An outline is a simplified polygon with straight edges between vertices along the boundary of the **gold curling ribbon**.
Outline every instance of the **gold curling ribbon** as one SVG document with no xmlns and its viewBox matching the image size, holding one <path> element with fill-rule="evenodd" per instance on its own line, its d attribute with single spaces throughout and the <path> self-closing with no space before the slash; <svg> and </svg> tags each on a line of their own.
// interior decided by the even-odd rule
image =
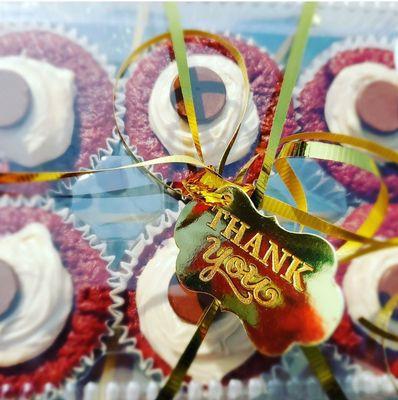
<svg viewBox="0 0 398 400">
<path fill-rule="evenodd" d="M 124 61 L 118 71 L 115 78 L 115 83 L 113 89 L 113 112 L 115 124 L 115 129 L 124 148 L 127 154 L 135 164 L 141 161 L 134 153 L 131 149 L 125 137 L 122 132 L 117 115 L 116 101 L 117 91 L 119 90 L 120 80 L 124 77 L 132 63 L 133 63 L 145 52 L 155 45 L 165 40 L 170 39 L 170 33 L 166 33 L 156 36 L 145 42 L 133 51 Z M 176 199 L 180 199 L 180 194 L 167 183 L 162 180 L 155 174 L 151 170 L 143 168 L 144 173 L 154 182 L 164 189 L 168 193 Z M 175 156 L 172 162 L 179 162 L 181 156 Z"/>
<path fill-rule="evenodd" d="M 385 217 L 388 207 L 388 192 L 386 186 L 382 180 L 378 169 L 373 160 L 348 148 L 343 148 L 327 143 L 294 142 L 295 139 L 325 139 L 330 141 L 335 140 L 339 144 L 343 142 L 350 145 L 356 146 L 387 160 L 396 162 L 398 154 L 395 152 L 366 140 L 347 137 L 333 134 L 333 139 L 330 134 L 318 133 L 304 133 L 286 139 L 287 144 L 283 147 L 275 164 L 282 161 L 287 164 L 286 157 L 308 157 L 348 163 L 362 168 L 374 174 L 380 180 L 380 188 L 377 199 L 367 217 L 355 233 L 371 237 L 376 234 Z M 385 340 L 398 342 L 398 336 L 389 332 L 388 327 L 394 311 L 398 305 L 398 295 L 394 295 L 380 312 L 375 324 L 364 318 L 359 318 L 359 323 L 373 334 L 381 337 L 382 341 L 384 362 L 389 376 L 397 392 L 398 387 L 391 370 L 386 351 Z M 350 241 L 338 249 L 337 254 L 341 262 L 346 262 L 361 255 L 389 246 L 395 246 L 396 239 L 362 248 L 362 243 Z M 297 188 L 302 184 L 290 177 L 283 180 L 290 192 L 297 193 Z M 324 376 L 328 374 L 326 366 L 321 367 L 319 363 L 314 372 L 322 374 L 317 378 L 322 382 Z M 316 354 L 309 353 L 303 349 L 312 367 L 317 365 Z M 297 194 L 294 198 L 300 209 L 305 208 L 299 201 Z M 333 398 L 339 398 L 339 392 L 329 396 Z M 328 385 L 321 384 L 327 392 Z M 332 391 L 339 386 L 331 385 Z M 288 186 L 293 186 L 292 190 Z M 333 376 L 330 381 L 334 380 Z"/>
<path fill-rule="evenodd" d="M 328 235 L 337 237 L 347 241 L 362 243 L 373 246 L 374 250 L 384 247 L 396 246 L 398 243 L 398 238 L 395 238 L 383 241 L 370 238 L 361 234 L 356 234 L 343 228 L 334 225 L 324 220 L 278 200 L 264 195 L 263 209 L 268 212 L 281 216 L 292 221 L 312 228 Z M 169 162 L 175 162 L 188 163 L 205 168 L 212 174 L 216 175 L 220 179 L 224 179 L 208 166 L 206 166 L 196 159 L 188 156 L 180 156 L 177 161 L 174 156 L 167 156 L 154 160 L 150 160 L 125 166 L 105 169 L 68 172 L 27 172 L 0 173 L 0 184 L 47 181 L 88 174 L 136 168 Z M 204 192 L 203 195 L 204 199 L 211 201 Z M 195 193 L 190 194 L 195 198 Z"/>
<path fill-rule="evenodd" d="M 269 177 L 273 166 L 283 129 L 290 104 L 293 91 L 300 69 L 303 56 L 316 7 L 316 3 L 308 2 L 303 5 L 302 11 L 297 29 L 295 33 L 286 68 L 272 125 L 269 139 L 262 167 L 256 185 L 256 189 L 253 198 L 256 206 L 261 205 L 263 197 L 265 193 Z"/>
<path fill-rule="evenodd" d="M 380 185 L 378 196 L 367 217 L 358 229 L 356 233 L 371 237 L 376 234 L 384 219 L 389 205 L 388 190 L 381 177 L 377 166 L 372 158 L 363 153 L 360 153 L 355 149 L 338 146 L 329 143 L 309 142 L 303 142 L 307 139 L 324 140 L 340 144 L 344 143 L 358 148 L 374 155 L 379 158 L 389 161 L 398 162 L 398 153 L 365 139 L 356 138 L 340 134 L 333 134 L 321 132 L 309 133 L 297 134 L 281 140 L 283 146 L 281 150 L 282 157 L 295 157 L 299 156 L 309 157 L 347 163 L 366 170 L 374 175 L 378 178 Z M 373 245 L 361 248 L 363 246 L 358 243 L 348 242 L 338 249 L 337 254 L 341 261 L 347 261 L 353 258 L 379 249 L 385 247 L 389 247 L 394 244 L 390 241 L 383 244 Z"/>
<path fill-rule="evenodd" d="M 122 166 L 91 170 L 69 171 L 54 171 L 32 172 L 0 172 L 0 184 L 7 184 L 52 181 L 98 173 L 132 169 L 133 168 L 138 168 L 167 163 L 183 163 L 201 167 L 207 169 L 211 169 L 195 158 L 188 156 L 178 156 L 178 160 L 173 156 L 165 156 L 157 159 L 139 162 L 132 164 Z"/>
<path fill-rule="evenodd" d="M 301 211 L 307 212 L 308 208 L 307 200 L 305 192 L 303 187 L 299 179 L 290 165 L 287 159 L 283 158 L 277 158 L 274 165 L 276 170 L 280 176 L 281 179 L 289 191 L 298 207 Z"/>
<path fill-rule="evenodd" d="M 234 180 L 234 183 L 238 185 L 243 185 L 244 180 L 247 173 L 250 168 L 255 161 L 259 156 L 259 154 L 258 154 L 253 157 L 246 163 L 244 164 L 238 172 Z"/>
<path fill-rule="evenodd" d="M 36 182 L 63 179 L 70 177 L 115 170 L 149 166 L 168 162 L 179 163 L 184 163 L 207 168 L 203 163 L 189 156 L 169 156 L 154 160 L 139 162 L 122 135 L 119 125 L 117 124 L 116 129 L 125 148 L 133 159 L 137 164 L 132 165 L 106 169 L 65 172 L 31 172 L 27 173 L 23 172 L 0 173 L 0 183 L 11 183 Z M 326 140 L 330 142 L 347 144 L 357 146 L 389 161 L 398 162 L 398 153 L 367 140 L 340 134 L 333 134 L 321 132 L 315 132 L 292 135 L 281 140 L 281 144 L 286 144 L 298 140 L 306 140 L 310 139 L 321 140 Z M 291 167 L 286 165 L 282 158 L 278 157 L 275 162 L 276 169 L 281 172 L 282 178 L 285 182 L 294 182 L 288 186 L 300 210 L 306 210 L 306 202 L 305 193 L 299 181 Z M 170 35 L 166 33 L 155 37 L 145 43 L 136 49 L 125 61 L 117 74 L 114 95 L 115 100 L 117 84 L 127 71 L 129 67 L 141 54 L 152 46 L 164 40 L 170 39 Z M 196 35 L 219 41 L 238 60 L 238 64 L 244 63 L 242 57 L 236 54 L 236 49 L 230 45 L 228 41 L 216 35 L 205 32 L 194 30 L 189 30 L 184 32 L 185 35 Z M 156 181 L 164 186 L 164 182 L 158 178 L 149 171 Z M 377 249 L 384 245 L 381 243 L 373 243 L 373 248 Z M 323 233 L 332 234 L 333 229 L 321 230 Z M 176 190 L 167 185 L 167 192 L 176 192 Z M 348 162 L 344 156 L 338 159 L 343 162 Z M 345 235 L 340 234 L 340 238 L 349 237 L 349 234 Z M 288 213 L 288 208 L 280 215 Z M 391 243 L 384 243 L 386 245 L 390 247 Z M 282 155 L 286 148 L 282 148 Z M 353 165 L 360 166 L 354 162 Z M 329 159 L 337 160 L 334 157 Z M 280 209 L 285 208 L 279 205 Z"/>
<path fill-rule="evenodd" d="M 345 144 L 355 147 L 386 161 L 398 163 L 398 153 L 368 140 L 364 139 L 347 136 L 348 135 L 320 132 L 296 134 L 281 140 L 283 145 L 280 154 L 280 158 L 289 157 L 309 156 L 316 158 L 347 163 L 366 170 L 372 173 L 379 179 L 380 187 L 377 199 L 370 211 L 366 219 L 356 232 L 371 238 L 376 233 L 383 221 L 387 211 L 389 202 L 388 195 L 388 191 L 372 158 L 363 153 L 360 153 L 355 149 L 338 146 L 329 143 L 309 142 L 304 140 L 324 140 L 339 144 Z M 336 251 L 340 261 L 347 261 L 353 258 L 379 249 L 385 247 L 390 247 L 392 243 L 384 243 L 384 245 L 373 245 L 361 249 L 361 244 L 348 242 Z M 322 147 L 323 152 L 316 150 Z"/>
<path fill-rule="evenodd" d="M 169 27 L 179 75 L 181 88 L 189 126 L 197 153 L 201 161 L 204 162 L 200 140 L 200 136 L 197 121 L 193 98 L 186 50 L 183 31 L 180 23 L 180 19 L 178 9 L 175 3 L 168 1 L 165 5 L 166 14 L 169 21 Z M 238 65 L 242 74 L 244 86 L 243 101 L 243 106 L 240 112 L 237 126 L 221 158 L 218 168 L 218 173 L 222 173 L 230 151 L 234 144 L 244 118 L 249 100 L 250 88 L 245 62 L 240 52 L 230 43 L 219 37 L 217 41 L 223 45 L 230 53 Z"/>
<path fill-rule="evenodd" d="M 319 347 L 312 346 L 308 347 L 301 346 L 301 349 L 306 357 L 309 363 L 310 368 L 315 375 L 318 379 L 322 387 L 327 394 L 330 400 L 345 400 L 347 399 L 344 393 L 340 387 L 330 367 L 322 353 Z"/>
<path fill-rule="evenodd" d="M 343 162 L 358 167 L 371 173 L 379 180 L 380 186 L 378 196 L 367 217 L 356 232 L 367 237 L 372 237 L 377 232 L 383 221 L 387 211 L 389 203 L 387 187 L 381 178 L 379 170 L 372 158 L 354 148 L 349 148 L 329 143 L 317 142 L 306 142 L 301 140 L 296 142 L 292 141 L 285 144 L 282 148 L 275 163 L 276 166 L 283 162 L 287 164 L 287 158 L 314 158 L 339 162 Z M 363 244 L 352 242 L 348 242 L 338 249 L 337 253 L 340 258 L 347 256 L 352 253 L 358 254 L 357 251 Z M 284 182 L 290 192 L 296 193 L 298 187 L 300 189 L 299 196 L 305 196 L 301 183 L 290 178 Z M 297 194 L 295 198 L 299 209 L 303 210 L 301 204 L 296 200 Z M 308 211 L 305 207 L 303 211 Z"/>
<path fill-rule="evenodd" d="M 176 47 L 178 47 L 180 51 L 175 51 L 175 55 L 183 99 L 189 126 L 196 151 L 200 160 L 204 162 L 199 133 L 191 85 L 190 76 L 186 52 L 184 36 L 180 21 L 178 9 L 175 3 L 171 2 L 166 2 L 164 6 L 169 22 L 169 29 L 174 49 Z"/>
<path fill-rule="evenodd" d="M 271 197 L 265 196 L 265 201 L 263 205 L 263 209 L 268 212 L 274 213 L 292 221 L 308 226 L 325 234 L 338 237 L 344 240 L 376 246 L 377 247 L 389 245 L 397 245 L 398 239 L 392 239 L 385 241 L 375 240 L 361 234 L 355 234 L 349 231 L 334 225 L 328 222 Z M 196 159 L 188 156 L 182 156 L 176 161 L 174 156 L 167 156 L 154 160 L 150 160 L 130 165 L 105 169 L 70 172 L 42 172 L 36 173 L 28 172 L 0 173 L 0 183 L 19 183 L 29 181 L 36 181 L 53 180 L 68 177 L 118 170 L 147 166 L 169 162 L 175 162 L 188 163 L 205 168 L 212 174 L 216 176 L 220 183 L 224 179 L 210 168 L 206 166 Z M 197 198 L 197 196 L 192 192 L 192 197 Z M 206 201 L 206 191 L 203 196 Z"/>
<path fill-rule="evenodd" d="M 323 219 L 302 211 L 286 203 L 266 195 L 264 197 L 262 210 L 277 215 L 294 222 L 301 224 L 330 236 L 333 236 L 344 240 L 373 245 L 377 248 L 396 246 L 398 245 L 398 238 L 395 238 L 385 241 L 372 238 L 356 233 L 330 223 Z"/>
<path fill-rule="evenodd" d="M 309 140 L 324 141 L 340 144 L 345 144 L 359 148 L 377 156 L 387 161 L 397 163 L 398 165 L 398 152 L 395 151 L 368 140 L 339 133 L 319 132 L 309 132 L 305 133 L 297 133 L 281 139 L 280 144 L 284 145 L 291 142 L 298 141 L 311 141 Z"/>
<path fill-rule="evenodd" d="M 376 201 L 365 220 L 356 232 L 358 235 L 355 242 L 350 232 L 342 229 L 337 230 L 323 223 L 313 227 L 323 233 L 335 235 L 348 241 L 338 251 L 339 258 L 343 259 L 353 254 L 357 256 L 361 254 L 360 248 L 366 242 L 369 246 L 364 251 L 375 250 L 384 247 L 397 245 L 397 240 L 392 239 L 388 241 L 369 243 L 364 238 L 371 238 L 377 231 L 384 219 L 388 206 L 388 191 L 380 176 L 379 171 L 373 159 L 355 149 L 343 147 L 328 143 L 314 142 L 306 142 L 302 139 L 313 138 L 337 142 L 335 134 L 325 133 L 309 133 L 307 134 L 296 134 L 281 140 L 284 145 L 275 161 L 275 166 L 285 184 L 292 195 L 300 211 L 307 212 L 306 196 L 301 184 L 288 163 L 287 159 L 296 157 L 313 158 L 342 162 L 356 166 L 370 172 L 379 179 L 380 185 L 379 193 Z M 278 204 L 277 207 L 281 215 L 295 222 L 303 221 L 304 213 L 297 216 L 287 204 Z M 345 135 L 336 135 L 347 143 L 361 148 L 365 150 L 372 149 L 372 142 L 364 140 L 351 140 Z M 398 154 L 378 145 L 375 150 L 380 157 L 386 157 L 390 160 L 395 160 Z M 265 211 L 271 211 L 264 205 Z M 267 199 L 268 206 L 272 199 Z M 274 210 L 277 204 L 273 204 Z"/>
<path fill-rule="evenodd" d="M 329 143 L 319 142 L 314 142 L 298 141 L 285 144 L 280 151 L 279 158 L 296 157 L 311 158 L 315 158 L 323 160 L 329 160 L 338 162 L 342 162 L 353 165 L 372 173 L 374 172 L 372 165 L 373 160 L 372 160 L 364 154 L 355 149 Z"/>
</svg>

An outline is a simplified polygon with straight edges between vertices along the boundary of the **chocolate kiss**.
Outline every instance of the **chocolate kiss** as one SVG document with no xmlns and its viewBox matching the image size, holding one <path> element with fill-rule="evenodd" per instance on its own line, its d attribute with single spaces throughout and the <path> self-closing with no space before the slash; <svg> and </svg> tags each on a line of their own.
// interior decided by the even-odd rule
<svg viewBox="0 0 398 400">
<path fill-rule="evenodd" d="M 204 67 L 189 67 L 193 99 L 195 107 L 196 116 L 198 123 L 208 123 L 215 119 L 220 114 L 224 107 L 226 102 L 226 88 L 221 78 L 212 70 Z M 181 118 L 187 121 L 187 114 L 185 109 L 179 77 L 177 76 L 172 83 L 170 91 L 170 99 L 175 109 Z"/>
<path fill-rule="evenodd" d="M 28 115 L 31 105 L 31 94 L 30 89 L 25 79 L 19 74 L 10 70 L 0 70 L 0 128 L 6 128 L 20 123 Z"/>
<path fill-rule="evenodd" d="M 196 325 L 200 319 L 204 311 L 210 304 L 212 300 L 211 296 L 204 294 L 190 291 L 182 287 L 175 274 L 174 274 L 170 282 L 168 290 L 168 296 L 169 302 L 175 313 L 184 321 Z"/>
<path fill-rule="evenodd" d="M 4 261 L 0 260 L 0 317 L 7 312 L 10 308 L 18 292 L 19 285 L 18 283 L 18 279 L 12 267 Z"/>
<path fill-rule="evenodd" d="M 378 286 L 379 297 L 383 307 L 391 297 L 398 294 L 398 264 L 393 266 L 392 266 L 385 271 L 381 277 L 379 281 Z M 396 320 L 398 319 L 398 313 L 396 309 L 392 317 Z"/>
<path fill-rule="evenodd" d="M 398 130 L 398 86 L 389 82 L 383 81 L 375 81 L 366 86 L 359 96 L 356 102 L 356 109 L 359 116 L 364 123 L 371 128 L 381 133 L 391 133 Z"/>
</svg>

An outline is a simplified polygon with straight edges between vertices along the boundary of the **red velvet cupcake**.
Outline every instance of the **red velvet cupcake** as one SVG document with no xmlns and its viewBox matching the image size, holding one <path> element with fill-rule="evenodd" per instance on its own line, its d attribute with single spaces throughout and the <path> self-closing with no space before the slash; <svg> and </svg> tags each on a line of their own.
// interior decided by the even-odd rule
<svg viewBox="0 0 398 400">
<path fill-rule="evenodd" d="M 175 365 L 196 329 L 196 324 L 203 312 L 210 303 L 211 299 L 208 295 L 199 295 L 185 290 L 179 285 L 174 273 L 178 250 L 173 239 L 175 215 L 163 220 L 160 225 L 150 227 L 135 247 L 128 252 L 132 261 L 124 266 L 133 271 L 127 286 L 125 309 L 125 324 L 128 329 L 129 337 L 134 339 L 133 352 L 139 355 L 141 368 L 150 376 L 167 376 Z M 268 358 L 257 353 L 248 338 L 241 323 L 235 315 L 226 312 L 218 314 L 200 348 L 197 356 L 189 371 L 190 378 L 206 384 L 213 380 L 218 380 L 225 383 L 232 379 L 245 380 L 259 375 L 270 370 L 272 366 L 279 362 L 279 358 Z"/>
<path fill-rule="evenodd" d="M 57 388 L 68 378 L 74 377 L 76 373 L 84 371 L 84 366 L 94 358 L 94 351 L 103 352 L 102 336 L 108 332 L 107 322 L 111 320 L 110 308 L 111 304 L 108 267 L 113 257 L 104 257 L 105 245 L 98 242 L 94 235 L 89 235 L 87 227 L 77 228 L 73 226 L 73 218 L 67 215 L 66 211 L 55 213 L 50 202 L 43 207 L 35 197 L 29 202 L 19 198 L 13 201 L 6 197 L 1 197 L 0 205 L 0 302 L 0 385 L 2 397 L 13 398 L 41 393 L 47 383 Z"/>
<path fill-rule="evenodd" d="M 310 67 L 303 75 L 299 83 L 298 96 L 298 108 L 300 131 L 305 132 L 327 131 L 345 134 L 370 140 L 390 148 L 398 149 L 398 114 L 395 108 L 398 101 L 398 73 L 395 69 L 392 46 L 383 41 L 351 39 L 344 42 L 335 44 L 315 59 Z M 379 190 L 379 183 L 374 176 L 355 167 L 332 162 L 322 162 L 322 164 L 331 175 L 356 195 L 367 200 L 374 200 Z M 381 169 L 392 200 L 398 200 L 398 169 L 396 165 L 384 164 Z"/>
<path fill-rule="evenodd" d="M 346 309 L 341 323 L 332 337 L 332 341 L 342 353 L 349 355 L 358 362 L 372 368 L 376 372 L 386 372 L 386 367 L 383 356 L 383 350 L 380 337 L 367 332 L 358 322 L 359 317 L 363 317 L 373 322 L 377 314 L 390 298 L 398 293 L 398 247 L 395 247 L 371 253 L 355 259 L 348 264 L 340 266 L 336 278 L 343 290 L 346 303 Z M 398 204 L 390 205 L 384 222 L 377 233 L 377 237 L 390 238 L 398 236 Z M 353 230 L 357 229 L 365 219 L 370 209 L 370 205 L 363 205 L 356 209 L 348 216 L 343 225 L 347 229 Z M 390 366 L 394 375 L 398 378 L 398 347 L 396 343 L 386 340 L 385 345 Z M 395 311 L 389 328 L 390 332 L 397 334 L 398 330 L 398 315 Z"/>
<path fill-rule="evenodd" d="M 124 131 L 137 155 L 146 160 L 174 154 L 186 154 L 196 156 L 182 100 L 176 64 L 173 60 L 173 51 L 170 42 L 163 42 L 136 64 L 131 76 L 126 83 L 125 92 L 119 102 L 119 114 L 124 123 Z M 186 40 L 192 87 L 204 156 L 206 164 L 217 165 L 236 126 L 243 107 L 243 78 L 238 67 L 224 48 L 213 40 L 196 37 L 190 37 Z M 245 60 L 250 83 L 251 95 L 239 135 L 227 161 L 225 176 L 233 176 L 244 163 L 257 153 L 263 154 L 266 147 L 283 76 L 278 66 L 266 52 L 250 42 L 227 37 L 238 48 Z M 167 180 L 179 181 L 185 173 L 186 166 L 165 164 L 154 168 Z M 290 109 L 285 125 L 284 135 L 292 133 L 298 128 L 292 114 L 294 109 Z M 259 172 L 262 160 L 261 156 L 253 167 L 250 179 L 253 180 Z"/>
<path fill-rule="evenodd" d="M 43 170 L 72 170 L 90 166 L 90 155 L 97 154 L 98 149 L 107 147 L 107 139 L 111 137 L 114 124 L 112 98 L 112 81 L 113 67 L 107 66 L 105 57 L 98 55 L 96 48 L 87 44 L 86 40 L 77 38 L 75 33 L 65 32 L 60 29 L 49 30 L 36 28 L 7 29 L 0 36 L 0 89 L 10 94 L 3 98 L 0 110 L 0 159 L 8 162 L 10 170 L 38 171 Z M 8 187 L 1 187 L 2 191 L 14 192 L 27 194 L 42 193 L 48 188 L 48 183 Z"/>
</svg>

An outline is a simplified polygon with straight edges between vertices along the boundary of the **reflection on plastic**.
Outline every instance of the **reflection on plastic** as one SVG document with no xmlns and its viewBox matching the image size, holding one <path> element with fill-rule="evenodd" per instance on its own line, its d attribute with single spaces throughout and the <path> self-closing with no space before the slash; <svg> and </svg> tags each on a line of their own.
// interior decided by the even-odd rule
<svg viewBox="0 0 398 400">
<path fill-rule="evenodd" d="M 223 386 L 220 381 L 211 381 L 207 387 L 195 381 L 191 381 L 188 386 L 180 391 L 176 398 L 180 400 L 246 400 L 291 400 L 308 399 L 327 400 L 318 382 L 313 377 L 306 377 L 301 379 L 279 376 L 275 373 L 271 376 L 265 375 L 261 377 L 251 379 L 247 382 L 238 382 L 232 379 L 227 386 Z M 386 375 L 375 375 L 366 370 L 360 372 L 350 373 L 342 379 L 342 385 L 351 400 L 370 399 L 390 397 L 394 396 L 394 388 Z M 141 383 L 135 379 L 124 384 L 113 381 L 106 386 L 103 400 L 154 400 L 159 390 L 158 382 Z M 91 382 L 84 387 L 82 400 L 96 400 L 100 399 L 99 387 L 97 383 Z M 78 400 L 74 384 L 70 383 L 66 385 L 61 395 L 64 400 Z M 52 393 L 49 387 L 45 394 L 49 395 Z"/>
<path fill-rule="evenodd" d="M 96 234 L 102 239 L 110 239 L 115 238 L 129 240 L 134 240 L 141 232 L 144 226 L 154 222 L 164 212 L 165 208 L 175 208 L 176 204 L 159 188 L 138 169 L 130 169 L 83 176 L 76 181 L 72 188 L 73 197 L 71 206 L 74 213 L 86 223 L 91 225 Z M 97 168 L 110 168 L 130 164 L 130 157 L 112 156 L 104 159 L 98 164 Z"/>
</svg>

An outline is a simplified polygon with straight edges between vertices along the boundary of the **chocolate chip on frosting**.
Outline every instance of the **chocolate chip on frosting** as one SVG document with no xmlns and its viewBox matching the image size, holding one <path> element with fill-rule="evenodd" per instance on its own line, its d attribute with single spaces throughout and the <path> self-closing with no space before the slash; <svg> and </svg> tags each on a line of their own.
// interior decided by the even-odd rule
<svg viewBox="0 0 398 400">
<path fill-rule="evenodd" d="M 0 128 L 6 128 L 20 123 L 27 115 L 31 106 L 31 94 L 30 89 L 25 79 L 19 74 L 13 71 L 4 69 L 0 71 Z"/>
<path fill-rule="evenodd" d="M 379 292 L 384 293 L 391 297 L 398 294 L 398 264 L 394 265 L 386 270 L 382 275 L 378 283 L 378 288 Z"/>
<path fill-rule="evenodd" d="M 382 133 L 391 133 L 398 130 L 398 86 L 392 83 L 385 81 L 375 81 L 366 86 L 360 94 L 356 102 L 356 109 L 359 116 L 366 125 L 375 130 Z"/>
<path fill-rule="evenodd" d="M 208 123 L 215 119 L 220 114 L 226 103 L 226 89 L 221 77 L 209 68 L 201 67 L 192 67 L 189 68 L 192 91 L 193 98 L 195 106 L 196 115 L 198 123 Z M 178 75 L 174 80 L 171 86 L 170 97 L 172 103 L 179 116 L 185 120 L 187 120 L 187 116 L 184 103 L 180 83 Z"/>
<path fill-rule="evenodd" d="M 210 305 L 212 299 L 210 295 L 190 291 L 182 287 L 174 273 L 169 285 L 168 294 L 169 302 L 175 313 L 184 321 L 193 324 L 197 324 L 206 308 Z"/>
<path fill-rule="evenodd" d="M 8 311 L 10 307 L 18 292 L 18 279 L 12 267 L 4 261 L 0 260 L 0 316 L 1 316 Z"/>
<path fill-rule="evenodd" d="M 383 307 L 393 296 L 398 295 L 398 264 L 392 266 L 385 271 L 380 278 L 378 283 L 378 287 L 379 299 Z M 393 320 L 398 320 L 398 310 L 395 310 L 392 316 Z"/>
</svg>

